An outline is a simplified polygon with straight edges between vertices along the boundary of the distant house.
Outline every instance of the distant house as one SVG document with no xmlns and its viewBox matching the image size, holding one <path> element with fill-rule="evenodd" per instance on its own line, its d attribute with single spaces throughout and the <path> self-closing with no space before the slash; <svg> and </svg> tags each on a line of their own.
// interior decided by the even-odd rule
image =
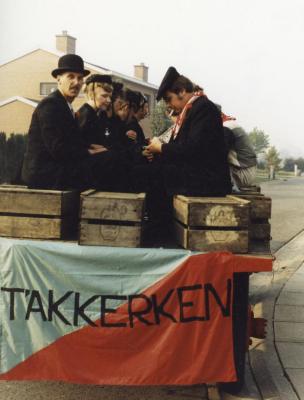
<svg viewBox="0 0 304 400">
<path fill-rule="evenodd" d="M 6 132 L 8 135 L 13 132 L 18 133 L 27 133 L 29 126 L 33 110 L 41 99 L 57 88 L 57 82 L 51 75 L 51 71 L 57 67 L 59 57 L 68 53 L 75 53 L 76 47 L 76 38 L 68 35 L 67 31 L 63 31 L 61 35 L 56 35 L 56 51 L 53 52 L 42 49 L 37 49 L 31 52 L 27 53 L 0 66 L 0 132 Z M 148 67 L 142 63 L 134 66 L 134 77 L 129 76 L 86 62 L 84 67 L 92 72 L 90 73 L 102 73 L 111 75 L 114 80 L 122 82 L 127 87 L 131 89 L 140 91 L 146 95 L 149 101 L 150 109 L 154 109 L 157 86 L 148 82 Z M 84 96 L 81 94 L 72 104 L 76 111 L 84 102 Z M 150 127 L 149 120 L 147 119 L 142 122 L 143 127 L 148 134 L 150 134 Z"/>
</svg>

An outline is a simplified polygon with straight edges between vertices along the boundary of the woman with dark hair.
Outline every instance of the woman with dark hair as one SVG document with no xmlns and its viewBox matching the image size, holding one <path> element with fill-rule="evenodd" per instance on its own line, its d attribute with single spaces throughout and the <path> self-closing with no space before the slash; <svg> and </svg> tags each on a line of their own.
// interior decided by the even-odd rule
<svg viewBox="0 0 304 400">
<path fill-rule="evenodd" d="M 142 145 L 146 144 L 146 139 L 142 128 L 139 123 L 143 119 L 148 115 L 149 111 L 148 101 L 146 97 L 141 93 L 136 91 L 128 90 L 127 93 L 130 105 L 130 112 L 127 124 L 127 136 L 131 139 L 135 140 L 138 143 Z"/>
<path fill-rule="evenodd" d="M 130 111 L 130 104 L 127 90 L 124 89 L 122 84 L 118 82 L 113 82 L 113 89 L 111 109 L 108 113 L 108 119 L 109 129 L 114 135 L 117 140 L 120 147 L 129 147 L 134 145 L 135 143 L 127 134 L 127 121 L 129 117 Z"/>
<path fill-rule="evenodd" d="M 120 150 L 124 150 L 132 164 L 139 164 L 147 162 L 147 158 L 142 156 L 143 148 L 142 148 L 145 143 L 144 135 L 140 126 L 138 123 L 133 125 L 134 130 L 130 129 L 130 125 L 127 121 L 131 118 L 132 113 L 130 103 L 134 102 L 131 107 L 135 108 L 135 100 L 137 103 L 140 96 L 137 95 L 132 97 L 131 91 L 124 89 L 122 84 L 114 82 L 113 85 L 111 116 L 108 121 L 110 130 L 117 141 L 116 145 Z M 137 137 L 142 135 L 142 139 L 138 141 Z"/>
</svg>

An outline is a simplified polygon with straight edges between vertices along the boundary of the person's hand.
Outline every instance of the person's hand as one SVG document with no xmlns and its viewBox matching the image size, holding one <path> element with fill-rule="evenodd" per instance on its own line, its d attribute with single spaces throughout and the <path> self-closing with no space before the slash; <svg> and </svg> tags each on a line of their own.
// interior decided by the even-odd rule
<svg viewBox="0 0 304 400">
<path fill-rule="evenodd" d="M 153 158 L 154 158 L 153 154 L 148 151 L 147 148 L 144 148 L 143 152 L 142 150 L 142 155 L 147 158 L 148 161 L 151 162 L 152 162 Z"/>
<path fill-rule="evenodd" d="M 108 151 L 109 150 L 105 147 L 101 145 L 97 144 L 91 144 L 88 150 L 89 153 L 92 154 L 96 154 L 104 152 L 104 151 Z"/>
<path fill-rule="evenodd" d="M 137 133 L 133 130 L 130 130 L 126 132 L 126 136 L 127 135 L 129 139 L 136 141 L 137 137 Z"/>
<path fill-rule="evenodd" d="M 155 153 L 161 153 L 162 149 L 162 143 L 157 137 L 153 137 L 150 142 L 150 143 L 146 148 L 149 152 L 154 154 Z"/>
</svg>

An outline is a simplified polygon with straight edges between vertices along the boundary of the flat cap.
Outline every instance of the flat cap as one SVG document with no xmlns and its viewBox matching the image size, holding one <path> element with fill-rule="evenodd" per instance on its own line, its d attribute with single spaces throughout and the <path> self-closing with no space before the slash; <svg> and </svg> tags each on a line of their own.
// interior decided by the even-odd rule
<svg viewBox="0 0 304 400">
<path fill-rule="evenodd" d="M 180 75 L 176 69 L 172 66 L 170 66 L 167 71 L 159 87 L 156 99 L 158 101 L 163 98 L 167 90 L 168 92 Z"/>
<path fill-rule="evenodd" d="M 94 82 L 97 83 L 107 83 L 111 85 L 112 83 L 112 79 L 110 75 L 94 74 L 92 74 L 86 79 L 85 84 L 87 85 Z"/>
</svg>

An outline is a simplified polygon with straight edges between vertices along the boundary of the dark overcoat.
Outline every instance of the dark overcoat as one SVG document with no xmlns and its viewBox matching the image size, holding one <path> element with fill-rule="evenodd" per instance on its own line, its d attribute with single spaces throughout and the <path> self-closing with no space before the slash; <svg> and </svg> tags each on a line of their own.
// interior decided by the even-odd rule
<svg viewBox="0 0 304 400">
<path fill-rule="evenodd" d="M 125 191 L 127 179 L 124 174 L 125 168 L 115 152 L 109 151 L 91 155 L 88 150 L 88 146 L 82 139 L 78 125 L 65 99 L 60 92 L 56 91 L 48 96 L 39 103 L 33 114 L 29 131 L 28 144 L 24 160 L 22 174 L 23 181 L 31 188 L 64 190 L 65 189 L 74 189 L 83 190 L 89 188 L 112 191 Z"/>
<path fill-rule="evenodd" d="M 204 96 L 197 99 L 187 113 L 184 121 L 175 139 L 171 138 L 170 142 L 162 145 L 161 161 L 164 165 L 165 183 L 168 192 L 172 194 L 177 193 L 183 193 L 191 195 L 214 196 L 221 196 L 231 192 L 231 184 L 228 164 L 227 161 L 227 150 L 225 144 L 221 117 L 219 112 L 214 104 Z"/>
<path fill-rule="evenodd" d="M 89 157 L 88 148 L 82 140 L 76 121 L 67 102 L 58 89 L 49 95 L 39 103 L 33 114 L 29 130 L 27 150 L 25 154 L 22 172 L 23 181 L 31 187 L 50 188 L 60 188 L 66 186 L 66 182 L 69 174 L 76 174 L 75 165 L 85 159 Z"/>
</svg>

